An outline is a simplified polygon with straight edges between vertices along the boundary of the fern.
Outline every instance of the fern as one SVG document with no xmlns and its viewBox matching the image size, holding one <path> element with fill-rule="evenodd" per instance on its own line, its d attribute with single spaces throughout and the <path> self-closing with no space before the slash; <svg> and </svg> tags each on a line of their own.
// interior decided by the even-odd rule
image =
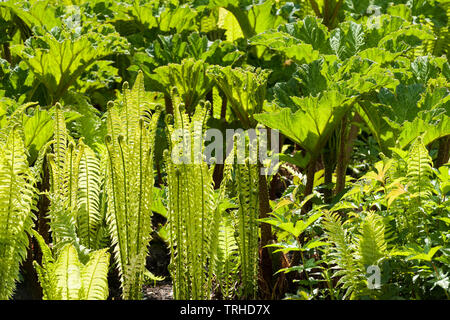
<svg viewBox="0 0 450 320">
<path fill-rule="evenodd" d="M 19 127 L 15 125 L 6 133 L 6 141 L 0 143 L 0 277 L 1 281 L 0 292 L 0 299 L 8 299 L 12 296 L 19 273 L 19 266 L 25 260 L 28 244 L 28 235 L 31 231 L 33 223 L 33 194 L 35 191 L 32 178 L 32 173 L 28 165 L 25 147 L 21 135 Z"/>
<path fill-rule="evenodd" d="M 34 265 L 37 272 L 39 281 L 42 287 L 44 300 L 106 300 L 108 296 L 108 286 L 107 277 L 110 257 L 107 249 L 103 249 L 92 252 L 89 256 L 86 265 L 80 262 L 76 248 L 71 243 L 67 244 L 61 249 L 57 253 L 53 254 L 39 234 L 35 231 L 34 234 L 41 248 L 43 254 L 42 265 L 34 261 Z"/>
<path fill-rule="evenodd" d="M 58 103 L 55 107 L 53 153 L 47 154 L 50 174 L 50 189 L 47 195 L 50 201 L 50 205 L 48 214 L 52 236 L 53 243 L 58 250 L 69 243 L 73 243 L 81 255 L 85 256 L 88 250 L 80 245 L 76 225 L 77 218 L 78 174 L 81 160 L 84 150 L 84 144 L 80 141 L 77 147 L 72 138 L 68 135 L 65 123 L 64 113 L 61 106 Z"/>
<path fill-rule="evenodd" d="M 101 205 L 101 191 L 104 173 L 101 169 L 100 161 L 94 152 L 89 147 L 85 145 L 81 137 L 76 145 L 66 127 L 64 113 L 61 107 L 58 103 L 55 107 L 54 132 L 54 139 L 39 153 L 37 166 L 42 166 L 43 158 L 50 143 L 54 152 L 47 154 L 50 174 L 50 189 L 46 194 L 50 201 L 48 214 L 54 247 L 59 250 L 70 244 L 74 245 L 83 263 L 87 261 L 90 250 L 102 248 L 106 245 L 104 240 L 106 235 L 104 224 L 104 209 Z M 40 167 L 33 169 L 34 174 L 38 175 Z"/>
<path fill-rule="evenodd" d="M 76 220 L 72 212 L 67 208 L 65 203 L 59 197 L 49 194 L 50 204 L 48 215 L 50 219 L 50 228 L 51 226 L 53 244 L 56 250 L 62 249 L 64 247 L 68 244 L 73 244 L 74 246 L 82 257 L 86 258 L 89 250 L 80 243 L 76 228 Z"/>
<path fill-rule="evenodd" d="M 78 181 L 77 214 L 78 235 L 79 235 L 81 243 L 88 248 L 99 248 L 97 234 L 100 228 L 103 218 L 101 208 L 101 200 L 102 174 L 100 165 L 100 161 L 93 151 L 89 147 L 84 146 L 84 151 L 81 158 Z"/>
<path fill-rule="evenodd" d="M 409 182 L 407 186 L 412 198 L 416 198 L 419 205 L 423 199 L 428 198 L 431 194 L 432 184 L 431 186 L 432 165 L 432 161 L 425 146 L 422 142 L 419 136 L 412 144 L 409 151 L 409 155 L 406 161 L 407 163 L 407 172 L 406 176 Z"/>
<path fill-rule="evenodd" d="M 151 205 L 154 176 L 153 171 L 153 155 L 156 126 L 160 111 L 159 106 L 156 112 L 151 115 L 150 104 L 146 102 L 143 76 L 140 72 L 132 89 L 128 89 L 128 84 L 124 83 L 123 106 L 108 103 L 108 116 L 107 120 L 108 134 L 106 141 L 108 153 L 108 171 L 107 182 L 108 204 L 107 221 L 110 231 L 116 260 L 121 278 L 124 299 L 139 299 L 143 280 L 144 264 L 151 231 Z"/>
<path fill-rule="evenodd" d="M 256 298 L 257 291 L 258 267 L 258 255 L 259 233 L 257 221 L 259 217 L 259 199 L 258 195 L 259 175 L 259 169 L 257 164 L 250 164 L 248 157 L 245 164 L 236 163 L 235 168 L 235 179 L 237 188 L 238 202 L 239 207 L 237 217 L 238 240 L 239 252 L 241 263 L 240 263 L 242 283 L 242 296 L 249 298 Z"/>
<path fill-rule="evenodd" d="M 170 144 L 170 149 L 165 152 L 168 188 L 169 235 L 171 252 L 170 272 L 174 280 L 174 298 L 179 299 L 209 299 L 211 292 L 211 273 L 206 270 L 212 270 L 214 261 L 211 243 L 215 243 L 214 219 L 217 213 L 212 179 L 213 167 L 209 168 L 202 156 L 203 147 L 202 138 L 206 115 L 210 107 L 209 103 L 201 103 L 190 120 L 185 112 L 183 104 L 175 105 L 173 125 L 168 125 L 169 136 L 172 137 Z M 177 130 L 183 130 L 181 135 L 177 136 Z"/>
<path fill-rule="evenodd" d="M 107 253 L 107 249 L 102 249 L 93 252 L 90 257 L 88 263 L 82 268 L 81 273 L 81 281 L 82 285 L 80 295 L 80 299 L 85 300 L 106 300 L 108 296 L 108 283 L 107 278 L 109 263 L 109 253 Z"/>
<path fill-rule="evenodd" d="M 362 265 L 366 267 L 372 265 L 376 265 L 380 259 L 386 256 L 387 252 L 387 245 L 385 239 L 385 228 L 381 217 L 373 213 L 369 213 L 365 218 L 363 222 L 360 227 L 361 234 L 358 240 L 358 248 Z"/>
<path fill-rule="evenodd" d="M 54 281 L 56 281 L 56 286 L 58 294 L 57 300 L 74 300 L 78 299 L 81 288 L 81 272 L 80 274 L 81 265 L 78 259 L 76 249 L 70 243 L 60 250 L 58 258 L 55 262 L 54 275 Z"/>
<path fill-rule="evenodd" d="M 339 278 L 337 285 L 342 287 L 345 291 L 344 299 L 348 297 L 351 299 L 355 299 L 364 295 L 376 298 L 379 292 L 376 290 L 368 290 L 365 277 L 367 267 L 379 264 L 380 259 L 387 257 L 386 243 L 385 238 L 385 230 L 382 218 L 374 213 L 368 213 L 359 227 L 359 236 L 352 238 L 349 236 L 344 228 L 341 218 L 338 213 L 325 211 L 325 218 L 323 223 L 326 233 L 327 238 L 332 244 L 329 255 L 331 258 L 330 263 L 335 264 L 339 270 L 332 275 Z"/>
<path fill-rule="evenodd" d="M 357 266 L 354 254 L 354 249 L 348 239 L 340 217 L 339 217 L 338 213 L 333 213 L 325 212 L 324 227 L 328 238 L 334 245 L 333 249 L 330 255 L 332 258 L 330 262 L 337 265 L 340 269 L 333 275 L 340 278 L 337 284 L 342 286 L 346 290 L 346 294 L 344 295 L 344 299 L 352 294 L 352 293 L 361 289 L 362 279 L 361 271 Z"/>
<path fill-rule="evenodd" d="M 237 282 L 237 276 L 239 269 L 239 250 L 234 233 L 235 233 L 235 228 L 228 217 L 225 214 L 220 220 L 220 226 L 218 238 L 217 257 L 217 261 L 215 273 L 217 276 L 217 282 L 219 283 L 223 299 L 232 299 L 234 292 L 233 290 Z"/>
<path fill-rule="evenodd" d="M 40 283 L 42 288 L 43 294 L 43 299 L 46 300 L 52 297 L 56 297 L 58 294 L 57 285 L 53 278 L 54 272 L 55 261 L 52 253 L 50 249 L 45 242 L 42 236 L 36 231 L 32 230 L 33 235 L 41 249 L 42 255 L 42 260 L 40 266 L 36 261 L 32 261 L 34 266 Z"/>
<path fill-rule="evenodd" d="M 70 141 L 70 137 L 67 132 L 64 115 L 61 105 L 57 104 L 55 107 L 54 132 L 53 147 L 53 153 L 47 154 L 50 170 L 51 189 L 50 192 L 56 197 L 62 199 L 69 208 L 73 208 L 76 202 L 74 195 L 76 192 L 76 184 L 72 182 L 76 179 L 75 174 L 78 169 L 77 163 L 81 157 L 82 149 L 76 147 L 74 142 Z"/>
<path fill-rule="evenodd" d="M 397 148 L 391 148 L 393 152 L 392 158 L 383 160 L 387 166 L 387 170 L 385 170 L 383 179 L 375 177 L 375 173 L 370 173 L 365 176 L 371 176 L 383 182 L 383 188 L 379 189 L 384 191 L 388 209 L 396 209 L 397 214 L 396 223 L 400 232 L 407 232 L 407 238 L 414 242 L 421 229 L 416 227 L 421 224 L 425 224 L 425 232 L 428 232 L 427 220 L 423 214 L 433 202 L 432 197 L 434 188 L 432 182 L 433 171 L 431 158 L 426 147 L 423 142 L 421 137 L 417 137 L 411 144 L 409 150 L 404 150 Z"/>
</svg>

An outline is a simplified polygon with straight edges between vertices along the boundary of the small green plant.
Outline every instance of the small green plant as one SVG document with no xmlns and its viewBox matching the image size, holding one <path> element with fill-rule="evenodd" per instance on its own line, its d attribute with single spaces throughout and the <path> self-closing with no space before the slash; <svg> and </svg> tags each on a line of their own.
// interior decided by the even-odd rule
<svg viewBox="0 0 450 320">
<path fill-rule="evenodd" d="M 37 240 L 42 251 L 42 266 L 35 261 L 33 263 L 37 272 L 38 278 L 43 290 L 43 300 L 106 300 L 109 294 L 107 278 L 110 256 L 106 248 L 90 253 L 85 264 L 80 262 L 76 248 L 70 243 L 66 244 L 55 253 L 46 245 L 44 239 L 35 231 L 34 235 Z"/>
<path fill-rule="evenodd" d="M 215 272 L 217 284 L 218 284 L 223 299 L 232 299 L 235 295 L 235 289 L 239 281 L 238 277 L 239 273 L 240 260 L 239 249 L 235 236 L 235 227 L 230 216 L 225 214 L 223 214 L 220 222 L 218 239 L 217 250 L 217 260 Z"/>
<path fill-rule="evenodd" d="M 238 232 L 238 242 L 242 288 L 242 296 L 249 299 L 256 298 L 258 291 L 258 287 L 259 233 L 259 226 L 258 219 L 260 215 L 259 206 L 259 167 L 257 163 L 251 163 L 250 159 L 246 158 L 244 164 L 237 163 L 238 153 L 234 153 L 236 161 L 234 168 L 238 207 L 236 218 L 236 228 Z"/>
<path fill-rule="evenodd" d="M 364 295 L 375 297 L 379 293 L 376 289 L 372 290 L 368 288 L 366 276 L 368 266 L 378 266 L 381 259 L 388 256 L 385 237 L 385 228 L 382 218 L 373 212 L 369 212 L 358 227 L 359 235 L 351 235 L 345 228 L 339 213 L 326 211 L 323 224 L 328 241 L 331 242 L 332 246 L 329 252 L 329 264 L 334 264 L 340 269 L 332 275 L 340 280 L 336 284 L 346 290 L 343 298 L 355 299 Z"/>
</svg>

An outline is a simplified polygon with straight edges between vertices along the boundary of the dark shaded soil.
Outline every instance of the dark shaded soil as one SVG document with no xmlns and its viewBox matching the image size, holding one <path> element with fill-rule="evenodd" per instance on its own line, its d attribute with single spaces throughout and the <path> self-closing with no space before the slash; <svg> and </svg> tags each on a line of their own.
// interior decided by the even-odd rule
<svg viewBox="0 0 450 320">
<path fill-rule="evenodd" d="M 155 285 L 157 286 L 148 285 L 144 286 L 143 290 L 144 296 L 144 300 L 173 300 L 173 290 L 171 282 L 160 282 Z"/>
<path fill-rule="evenodd" d="M 168 270 L 168 266 L 170 262 L 170 250 L 166 242 L 161 238 L 159 236 L 157 232 L 152 232 L 152 239 L 149 244 L 148 251 L 148 255 L 146 259 L 146 268 L 152 273 L 157 276 L 162 276 L 167 279 L 171 277 Z M 160 226 L 166 224 L 166 219 L 162 216 L 156 213 L 154 213 L 152 217 L 152 226 Z"/>
</svg>

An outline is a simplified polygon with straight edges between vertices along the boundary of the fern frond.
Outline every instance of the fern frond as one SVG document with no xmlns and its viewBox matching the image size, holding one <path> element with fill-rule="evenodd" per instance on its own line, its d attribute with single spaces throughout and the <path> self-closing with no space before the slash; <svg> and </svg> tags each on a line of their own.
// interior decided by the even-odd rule
<svg viewBox="0 0 450 320">
<path fill-rule="evenodd" d="M 0 277 L 2 284 L 0 287 L 0 299 L 8 299 L 12 296 L 19 273 L 19 267 L 26 256 L 28 244 L 28 234 L 30 234 L 33 223 L 33 214 L 32 214 L 34 194 L 34 189 L 31 170 L 30 170 L 25 152 L 25 148 L 18 126 L 13 126 L 7 134 L 5 143 L 0 145 Z"/>
<path fill-rule="evenodd" d="M 217 257 L 217 261 L 215 274 L 217 275 L 217 280 L 220 286 L 222 295 L 224 299 L 231 299 L 233 295 L 233 290 L 237 281 L 237 274 L 239 270 L 239 249 L 234 235 L 235 229 L 230 220 L 222 216 L 218 238 Z"/>
<path fill-rule="evenodd" d="M 84 146 L 84 151 L 81 158 L 78 181 L 77 216 L 78 233 L 81 243 L 87 247 L 92 248 L 96 247 L 96 242 L 95 238 L 102 219 L 100 208 L 101 177 L 100 161 L 92 150 L 88 146 Z"/>
<path fill-rule="evenodd" d="M 236 164 L 235 174 L 237 189 L 239 208 L 237 216 L 238 236 L 239 253 L 241 262 L 241 273 L 243 289 L 243 297 L 256 298 L 257 290 L 258 268 L 258 255 L 259 231 L 257 221 L 259 217 L 259 210 L 258 189 L 259 181 L 258 176 L 259 172 L 257 164 L 252 165 L 247 162 L 246 164 Z"/>
<path fill-rule="evenodd" d="M 432 184 L 431 186 L 432 165 L 432 161 L 425 146 L 419 136 L 412 144 L 409 151 L 409 156 L 407 160 L 407 177 L 409 182 L 407 186 L 412 197 L 417 199 L 420 205 L 421 200 L 429 197 L 431 194 Z"/>
<path fill-rule="evenodd" d="M 54 132 L 54 163 L 52 166 L 52 183 L 54 192 L 64 192 L 65 188 L 64 177 L 63 173 L 65 169 L 66 159 L 66 151 L 68 138 L 64 115 L 63 114 L 62 108 L 58 102 L 55 107 Z"/>
<path fill-rule="evenodd" d="M 35 268 L 38 278 L 40 284 L 43 291 L 43 300 L 49 300 L 53 297 L 58 297 L 58 293 L 57 286 L 55 279 L 53 276 L 54 272 L 54 265 L 55 261 L 51 251 L 40 234 L 34 230 L 32 230 L 34 238 L 36 239 L 38 244 L 41 249 L 42 255 L 42 265 L 40 265 L 35 261 L 33 261 L 33 265 Z"/>
<path fill-rule="evenodd" d="M 151 210 L 152 190 L 154 182 L 153 165 L 154 140 L 157 122 L 161 110 L 158 106 L 156 111 L 152 113 L 145 94 L 143 74 L 140 72 L 132 89 L 125 83 L 123 89 L 124 93 L 122 106 L 112 103 L 108 103 L 108 109 L 107 126 L 108 134 L 106 141 L 108 157 L 107 180 L 108 208 L 106 220 L 109 228 L 114 249 L 114 255 L 121 277 L 124 299 L 137 299 L 139 294 L 142 283 L 144 268 L 143 262 L 147 253 L 147 246 L 150 240 L 151 226 Z"/>
<path fill-rule="evenodd" d="M 81 270 L 81 280 L 82 286 L 80 296 L 81 299 L 86 300 L 106 300 L 109 292 L 107 279 L 110 255 L 107 251 L 109 249 L 101 249 L 103 250 L 98 250 L 92 253 L 88 262 Z"/>
<path fill-rule="evenodd" d="M 42 237 L 37 232 L 33 232 L 40 246 L 43 253 L 42 266 L 35 261 L 33 263 L 36 269 L 39 281 L 43 290 L 43 300 L 106 300 L 108 296 L 108 284 L 107 279 L 109 263 L 109 254 L 106 249 L 99 250 L 91 253 L 88 258 L 86 265 L 80 262 L 77 251 L 74 245 L 70 243 L 66 245 L 58 251 L 52 253 L 50 249 L 45 243 Z"/>
<path fill-rule="evenodd" d="M 169 148 L 165 153 L 169 192 L 169 227 L 171 254 L 170 272 L 174 280 L 174 298 L 179 299 L 210 299 L 212 270 L 214 263 L 214 245 L 217 235 L 214 231 L 217 227 L 213 220 L 217 215 L 212 176 L 213 170 L 209 168 L 203 158 L 203 143 L 202 138 L 204 131 L 206 114 L 210 107 L 210 103 L 200 103 L 191 119 L 185 114 L 184 105 L 175 105 L 174 118 L 174 125 L 168 125 L 168 133 L 171 138 Z"/>
<path fill-rule="evenodd" d="M 379 259 L 386 255 L 386 251 L 387 245 L 385 239 L 385 229 L 384 224 L 381 217 L 376 214 L 371 212 L 365 217 L 363 222 L 360 227 L 361 233 L 358 243 L 358 248 L 361 259 L 362 265 L 367 266 L 376 265 Z"/>
<path fill-rule="evenodd" d="M 257 220 L 259 216 L 259 168 L 256 162 L 251 159 L 251 155 L 247 153 L 240 155 L 243 146 L 247 151 L 250 143 L 247 135 L 240 138 L 245 142 L 240 146 L 237 140 L 239 138 L 235 135 L 234 144 L 234 152 L 233 150 L 235 179 L 238 202 L 238 209 L 235 223 L 238 231 L 238 242 L 242 283 L 242 296 L 249 298 L 256 298 L 258 288 L 257 284 L 258 274 L 259 229 Z M 258 155 L 258 150 L 254 139 L 252 147 Z M 244 159 L 244 163 L 240 162 Z"/>
<path fill-rule="evenodd" d="M 74 246 L 84 262 L 88 258 L 89 249 L 81 244 L 76 229 L 76 221 L 74 215 L 67 207 L 63 200 L 56 195 L 49 194 L 50 204 L 48 215 L 50 222 L 49 222 L 53 240 L 54 247 L 57 252 L 70 243 Z"/>
<path fill-rule="evenodd" d="M 343 286 L 341 287 L 347 290 L 343 298 L 350 297 L 360 290 L 363 282 L 361 269 L 360 271 L 352 249 L 352 244 L 348 241 L 347 236 L 340 217 L 338 213 L 331 213 L 326 210 L 323 224 L 328 239 L 333 245 L 330 255 L 332 259 L 330 262 L 337 265 L 339 269 L 334 275 L 334 277 L 340 277 L 338 284 Z"/>
<path fill-rule="evenodd" d="M 78 259 L 78 254 L 76 249 L 72 244 L 68 244 L 59 251 L 58 258 L 55 263 L 54 274 L 56 281 L 57 288 L 60 295 L 57 300 L 79 300 L 79 293 L 81 289 L 81 264 Z"/>
</svg>

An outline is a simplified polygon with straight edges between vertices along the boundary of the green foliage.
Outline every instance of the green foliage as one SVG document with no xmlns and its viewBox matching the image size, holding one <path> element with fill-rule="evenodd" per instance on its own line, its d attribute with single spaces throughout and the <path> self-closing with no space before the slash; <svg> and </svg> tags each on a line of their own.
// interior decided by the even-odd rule
<svg viewBox="0 0 450 320">
<path fill-rule="evenodd" d="M 214 245 L 217 241 L 218 234 L 214 230 L 214 218 L 221 218 L 216 216 L 216 203 L 214 197 L 212 174 L 213 172 L 203 160 L 202 153 L 204 147 L 202 140 L 206 115 L 210 107 L 209 103 L 201 103 L 190 120 L 186 113 L 183 104 L 175 106 L 174 115 L 174 124 L 168 124 L 170 143 L 170 148 L 165 154 L 168 188 L 168 207 L 169 241 L 171 252 L 171 259 L 169 269 L 174 280 L 174 299 L 211 299 L 211 281 L 212 273 L 206 271 L 214 269 L 215 258 Z"/>
<path fill-rule="evenodd" d="M 1 300 L 23 296 L 13 288 L 18 280 L 25 282 L 21 289 L 30 287 L 29 259 L 40 256 L 36 247 L 27 248 L 34 217 L 43 260 L 35 264 L 46 299 L 106 299 L 110 249 L 119 272 L 121 288 L 112 288 L 110 298 L 140 299 L 143 287 L 165 278 L 144 268 L 158 253 L 159 241 L 167 241 L 175 299 L 243 298 L 274 299 L 449 299 L 450 278 L 449 227 L 449 167 L 450 111 L 448 47 L 449 1 L 399 0 L 256 1 L 218 0 L 183 1 L 91 0 L 75 1 L 0 1 L 0 258 Z M 224 154 L 230 159 L 246 160 L 238 163 L 203 161 L 205 146 L 203 141 L 205 130 L 254 129 L 261 125 L 281 131 L 278 170 L 274 176 L 260 177 L 264 164 L 248 155 Z M 380 268 L 379 287 L 370 289 L 373 267 Z M 166 120 L 158 118 L 164 103 Z M 147 247 L 158 248 L 148 257 Z M 166 263 L 158 258 L 157 267 Z"/>
<path fill-rule="evenodd" d="M 155 133 L 160 110 L 158 109 L 152 114 L 145 93 L 143 76 L 140 72 L 132 89 L 128 89 L 128 83 L 124 84 L 123 103 L 119 104 L 110 103 L 108 110 L 108 135 L 105 140 L 108 152 L 108 162 L 107 185 L 108 203 L 107 220 L 114 249 L 114 256 L 121 276 L 122 290 L 122 298 L 127 299 L 138 299 L 141 293 L 147 248 L 150 239 L 151 225 L 151 208 L 154 178 L 153 167 L 153 157 Z"/>
<path fill-rule="evenodd" d="M 237 68 L 212 66 L 208 71 L 209 75 L 213 78 L 218 87 L 224 92 L 230 104 L 236 118 L 241 122 L 245 129 L 255 127 L 256 123 L 253 115 L 262 111 L 266 90 L 267 80 L 269 72 L 265 70 L 250 68 L 245 69 Z"/>
<path fill-rule="evenodd" d="M 48 215 L 50 219 L 50 226 L 52 233 L 53 244 L 57 250 L 63 248 L 66 244 L 70 243 L 74 245 L 80 255 L 85 258 L 90 247 L 87 247 L 82 244 L 78 235 L 83 230 L 78 230 L 81 218 L 78 217 L 78 184 L 80 164 L 84 151 L 85 146 L 82 141 L 78 141 L 78 146 L 76 146 L 72 138 L 67 132 L 63 111 L 60 105 L 56 104 L 55 109 L 53 149 L 53 153 L 47 154 L 48 165 L 50 173 L 50 189 L 48 193 L 50 204 Z M 96 197 L 93 193 L 91 196 Z"/>
<path fill-rule="evenodd" d="M 35 76 L 35 80 L 33 84 L 34 91 L 41 83 L 47 91 L 48 98 L 42 102 L 45 104 L 52 104 L 60 100 L 71 86 L 75 85 L 77 78 L 79 77 L 93 65 L 95 61 L 103 58 L 113 53 L 124 51 L 127 43 L 117 35 L 111 25 L 104 25 L 96 26 L 97 32 L 93 31 L 94 26 L 87 25 L 77 32 L 62 30 L 57 28 L 32 38 L 24 45 L 17 45 L 14 49 L 17 55 L 21 57 Z"/>
<path fill-rule="evenodd" d="M 432 173 L 432 162 L 427 150 L 422 142 L 420 138 L 417 138 L 413 143 L 408 153 L 409 155 L 406 161 L 407 165 L 407 170 L 406 177 L 408 180 L 408 190 L 411 194 L 411 198 L 417 198 L 420 206 L 421 199 L 431 196 L 431 184 L 430 177 Z"/>
<path fill-rule="evenodd" d="M 19 275 L 19 267 L 26 257 L 28 242 L 28 236 L 31 232 L 33 222 L 34 194 L 33 177 L 26 156 L 26 151 L 22 137 L 21 128 L 15 125 L 13 127 L 7 128 L 5 140 L 0 139 L 0 255 L 0 279 L 2 279 L 2 285 L 0 291 L 0 299 L 5 300 L 11 298 L 14 292 Z"/>
<path fill-rule="evenodd" d="M 84 264 L 80 262 L 77 251 L 72 244 L 66 244 L 58 253 L 55 258 L 41 236 L 35 231 L 34 235 L 37 239 L 43 253 L 42 265 L 39 265 L 35 260 L 34 263 L 44 295 L 43 300 L 105 300 L 108 296 L 108 285 L 107 278 L 110 256 L 106 249 L 99 250 L 91 253 L 87 262 Z"/>
<path fill-rule="evenodd" d="M 274 15 L 271 13 L 275 6 L 275 1 L 271 0 L 257 4 L 253 4 L 249 1 L 238 1 L 234 0 L 228 1 L 219 1 L 215 0 L 210 2 L 210 6 L 218 6 L 223 8 L 230 12 L 234 17 L 236 19 L 228 19 L 223 26 L 229 32 L 227 36 L 228 40 L 236 40 L 235 36 L 229 37 L 234 33 L 230 33 L 230 29 L 237 29 L 233 24 L 237 23 L 240 28 L 240 31 L 245 38 L 248 38 L 254 35 L 275 27 L 285 21 L 283 17 Z M 222 14 L 226 14 L 225 10 Z"/>
<path fill-rule="evenodd" d="M 236 161 L 235 168 L 235 179 L 238 202 L 238 208 L 236 219 L 236 224 L 238 232 L 238 244 L 240 256 L 240 262 L 242 285 L 242 296 L 249 299 L 255 299 L 258 291 L 258 253 L 259 231 L 257 219 L 259 218 L 259 165 L 247 157 L 244 164 L 237 162 L 239 155 L 234 151 Z"/>
<path fill-rule="evenodd" d="M 328 91 L 317 97 L 307 97 L 303 98 L 291 97 L 297 111 L 293 113 L 289 108 L 283 108 L 276 112 L 259 114 L 255 116 L 258 121 L 274 129 L 278 130 L 310 152 L 313 158 L 317 157 L 324 146 L 331 133 L 338 124 L 340 120 L 348 110 L 353 100 L 346 99 L 346 97 L 335 91 Z"/>
<path fill-rule="evenodd" d="M 234 289 L 237 284 L 239 262 L 239 248 L 235 238 L 235 229 L 230 218 L 226 216 L 222 216 L 222 217 L 219 229 L 217 251 L 217 258 L 215 274 L 217 275 L 217 281 L 220 287 L 220 291 L 224 299 L 231 299 L 234 295 Z"/>
<path fill-rule="evenodd" d="M 78 235 L 82 244 L 87 247 L 96 249 L 100 247 L 102 227 L 101 223 L 105 219 L 101 204 L 101 195 L 104 176 L 102 174 L 102 170 L 100 161 L 92 150 L 88 147 L 84 145 L 83 152 L 79 165 L 78 179 L 77 214 Z"/>
<path fill-rule="evenodd" d="M 365 276 L 367 267 L 379 264 L 380 259 L 387 257 L 384 225 L 381 217 L 373 213 L 368 213 L 359 227 L 360 236 L 356 239 L 351 237 L 348 232 L 344 227 L 342 220 L 338 213 L 325 212 L 324 228 L 328 239 L 333 245 L 329 253 L 331 258 L 330 263 L 338 265 L 339 270 L 334 273 L 334 277 L 339 277 L 338 286 L 341 285 L 346 291 L 344 298 L 349 297 L 353 299 L 363 295 L 370 295 L 376 296 L 377 290 L 375 289 L 371 292 L 366 285 L 366 281 Z"/>
<path fill-rule="evenodd" d="M 205 95 L 212 90 L 212 82 L 206 71 L 207 67 L 203 61 L 191 59 L 182 60 L 180 64 L 171 64 L 159 67 L 154 70 L 155 74 L 150 76 L 150 79 L 158 83 L 160 90 L 164 92 L 166 96 L 170 96 L 173 90 L 170 88 L 176 88 L 181 100 L 184 104 L 187 112 L 191 115 L 200 101 L 200 100 L 204 99 Z M 176 101 L 177 97 L 172 96 L 172 100 Z"/>
</svg>

